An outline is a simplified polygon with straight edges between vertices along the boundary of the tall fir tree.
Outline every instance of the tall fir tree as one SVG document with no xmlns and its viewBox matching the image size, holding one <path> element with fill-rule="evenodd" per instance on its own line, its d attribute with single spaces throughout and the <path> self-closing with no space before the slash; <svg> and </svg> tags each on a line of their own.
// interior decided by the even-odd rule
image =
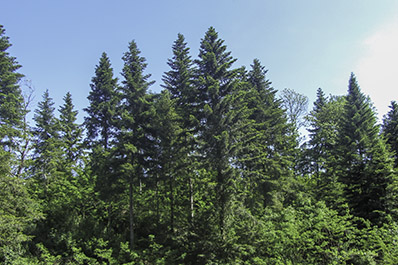
<svg viewBox="0 0 398 265">
<path fill-rule="evenodd" d="M 187 207 L 188 213 L 187 218 L 191 224 L 194 210 L 193 207 L 194 202 L 193 193 L 193 174 L 189 174 L 195 170 L 196 161 L 194 156 L 196 143 L 196 130 L 198 122 L 195 117 L 195 114 L 197 110 L 194 104 L 195 100 L 194 83 L 194 70 L 193 62 L 189 53 L 189 49 L 182 34 L 178 34 L 178 38 L 174 43 L 172 47 L 173 57 L 168 60 L 168 64 L 171 69 L 164 74 L 162 79 L 164 83 L 162 86 L 170 92 L 170 96 L 175 103 L 175 110 L 179 119 L 181 129 L 179 137 L 181 138 L 179 150 L 180 152 L 185 153 L 185 160 L 180 166 L 181 168 L 180 173 L 186 176 L 187 197 L 186 197 L 189 207 Z"/>
<path fill-rule="evenodd" d="M 33 200 L 27 189 L 26 180 L 19 178 L 23 170 L 25 158 L 15 157 L 15 152 L 18 152 L 23 143 L 21 139 L 25 139 L 25 133 L 29 134 L 26 129 L 28 124 L 24 121 L 27 111 L 26 107 L 19 83 L 23 75 L 17 72 L 21 66 L 17 63 L 16 58 L 11 56 L 8 51 L 11 45 L 7 36 L 5 36 L 5 28 L 0 24 L 0 263 L 5 264 L 17 264 L 28 263 L 24 259 L 27 255 L 26 243 L 30 241 L 31 237 L 30 233 L 35 223 L 42 217 L 37 200 Z M 15 159 L 22 159 L 16 164 Z"/>
<path fill-rule="evenodd" d="M 213 27 L 210 27 L 201 41 L 199 53 L 199 59 L 195 60 L 197 66 L 196 77 L 196 101 L 195 103 L 198 108 L 196 115 L 199 125 L 198 135 L 200 142 L 199 152 L 203 156 L 202 165 L 214 176 L 215 188 L 215 196 L 214 201 L 215 209 L 216 223 L 214 227 L 215 231 L 207 231 L 212 234 L 216 232 L 216 239 L 221 240 L 216 251 L 220 251 L 219 255 L 225 257 L 228 251 L 226 247 L 221 246 L 227 242 L 227 222 L 229 211 L 229 206 L 233 197 L 237 174 L 236 167 L 233 166 L 237 151 L 239 130 L 242 126 L 242 121 L 241 117 L 242 105 L 240 101 L 243 97 L 241 93 L 245 92 L 241 88 L 241 69 L 232 69 L 232 65 L 236 61 L 227 50 L 223 40 L 218 37 L 218 34 Z"/>
<path fill-rule="evenodd" d="M 38 103 L 38 107 L 35 111 L 34 120 L 36 124 L 33 130 L 34 139 L 33 150 L 33 156 L 34 162 L 33 169 L 33 173 L 37 179 L 44 181 L 46 184 L 50 179 L 54 178 L 57 172 L 60 168 L 61 163 L 60 163 L 62 155 L 59 131 L 59 121 L 54 115 L 54 104 L 53 99 L 50 97 L 48 89 L 43 93 L 43 100 Z"/>
<path fill-rule="evenodd" d="M 114 131 L 116 111 L 116 106 L 118 101 L 117 92 L 117 78 L 114 78 L 110 61 L 106 53 L 104 52 L 101 57 L 99 63 L 96 67 L 95 71 L 95 75 L 92 79 L 90 84 L 91 90 L 88 97 L 89 103 L 90 105 L 84 109 L 87 113 L 88 117 L 85 117 L 85 125 L 87 132 L 87 140 L 90 146 L 102 145 L 106 151 L 111 145 L 111 141 L 114 135 Z"/>
<path fill-rule="evenodd" d="M 306 152 L 306 157 L 307 161 L 305 161 L 307 172 L 314 181 L 313 185 L 315 185 L 313 189 L 317 198 L 325 201 L 329 207 L 342 210 L 341 207 L 344 201 L 343 186 L 338 177 L 338 173 L 333 169 L 338 155 L 336 152 L 339 136 L 338 132 L 340 131 L 344 110 L 345 102 L 345 97 L 333 97 L 327 98 L 320 87 L 317 92 L 317 98 L 314 104 L 314 108 L 307 117 L 310 127 L 307 129 L 309 133 L 309 138 Z"/>
<path fill-rule="evenodd" d="M 194 69 L 193 68 L 193 63 L 190 55 L 189 54 L 189 48 L 186 43 L 184 35 L 179 34 L 177 39 L 172 46 L 173 56 L 167 63 L 171 69 L 167 72 L 164 73 L 162 80 L 164 83 L 162 86 L 170 91 L 171 97 L 177 99 L 177 107 L 190 106 L 189 102 L 192 104 L 193 100 L 192 95 L 193 97 L 193 85 L 192 87 Z"/>
<path fill-rule="evenodd" d="M 17 72 L 17 71 L 21 66 L 17 63 L 16 58 L 11 56 L 7 51 L 11 44 L 8 37 L 6 36 L 4 27 L 0 24 L 0 141 L 3 149 L 11 150 L 12 146 L 17 143 L 13 143 L 13 139 L 19 135 L 20 129 L 24 114 L 24 102 L 19 83 L 23 75 Z"/>
<path fill-rule="evenodd" d="M 145 170 L 148 166 L 148 154 L 153 144 L 150 129 L 150 124 L 154 115 L 154 111 L 148 89 L 154 83 L 149 81 L 150 75 L 144 73 L 147 66 L 145 57 L 140 56 L 140 52 L 135 41 L 131 41 L 127 50 L 122 58 L 124 62 L 124 66 L 122 71 L 123 81 L 120 90 L 121 100 L 119 106 L 119 112 L 120 118 L 118 126 L 120 131 L 117 136 L 118 146 L 118 150 L 122 171 L 121 173 L 125 182 L 128 186 L 129 216 L 129 236 L 130 248 L 133 248 L 135 240 L 135 235 L 134 231 L 136 223 L 134 210 L 138 210 L 134 205 L 134 190 L 137 185 L 141 187 L 145 172 Z"/>
<path fill-rule="evenodd" d="M 393 170 L 393 162 L 384 141 L 379 137 L 379 126 L 376 125 L 376 117 L 369 99 L 361 92 L 355 76 L 351 74 L 341 130 L 339 136 L 339 150 L 341 162 L 339 162 L 340 176 L 341 181 L 345 184 L 345 193 L 348 204 L 354 215 L 368 219 L 376 224 L 381 224 L 387 214 L 394 213 L 396 209 L 394 201 L 396 197 L 396 176 Z"/>
<path fill-rule="evenodd" d="M 95 75 L 91 80 L 91 90 L 88 96 L 89 106 L 84 109 L 87 113 L 84 123 L 87 132 L 87 136 L 85 140 L 85 145 L 91 149 L 89 163 L 91 170 L 91 174 L 95 176 L 95 191 L 99 193 L 99 198 L 104 202 L 105 212 L 100 215 L 100 231 L 103 232 L 106 240 L 113 238 L 115 223 L 114 216 L 117 215 L 117 207 L 114 205 L 116 201 L 120 201 L 116 183 L 117 173 L 113 162 L 113 149 L 115 145 L 114 141 L 117 128 L 116 124 L 117 116 L 117 106 L 119 99 L 117 89 L 118 87 L 117 80 L 114 76 L 110 61 L 106 53 L 103 52 L 95 69 Z"/>
<path fill-rule="evenodd" d="M 289 136 L 289 128 L 285 114 L 281 106 L 281 101 L 276 98 L 276 91 L 271 86 L 271 82 L 265 78 L 267 72 L 258 59 L 255 59 L 247 76 L 249 90 L 245 98 L 249 114 L 248 118 L 249 122 L 247 126 L 243 129 L 243 147 L 240 151 L 240 157 L 243 174 L 247 180 L 247 185 L 250 186 L 248 202 L 250 209 L 255 211 L 260 210 L 271 204 L 279 183 L 283 183 L 282 178 L 287 178 L 291 173 L 292 163 L 293 159 L 292 155 L 295 141 L 293 137 Z"/>
<path fill-rule="evenodd" d="M 17 72 L 21 66 L 17 63 L 16 58 L 11 56 L 8 51 L 11 46 L 9 39 L 5 34 L 5 28 L 0 24 L 0 146 L 0 171 L 9 171 L 14 166 L 10 164 L 13 157 L 14 149 L 18 144 L 18 139 L 21 133 L 21 128 L 23 125 L 23 118 L 26 113 L 24 107 L 24 102 L 19 83 L 23 75 Z"/>
<path fill-rule="evenodd" d="M 398 105 L 396 101 L 392 101 L 390 107 L 390 111 L 384 116 L 382 129 L 384 137 L 394 153 L 395 165 L 396 169 L 398 166 Z"/>
</svg>

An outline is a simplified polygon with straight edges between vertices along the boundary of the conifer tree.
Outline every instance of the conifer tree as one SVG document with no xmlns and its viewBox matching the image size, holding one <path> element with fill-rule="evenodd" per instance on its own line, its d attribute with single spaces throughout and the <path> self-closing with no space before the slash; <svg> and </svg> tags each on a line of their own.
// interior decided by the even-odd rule
<svg viewBox="0 0 398 265">
<path fill-rule="evenodd" d="M 321 199 L 325 201 L 329 207 L 340 208 L 344 200 L 342 185 L 338 178 L 337 172 L 334 169 L 337 155 L 336 151 L 342 119 L 343 118 L 345 99 L 344 97 L 333 97 L 327 98 L 320 87 L 317 92 L 317 98 L 314 104 L 314 108 L 307 117 L 310 126 L 309 131 L 309 139 L 308 144 L 306 165 L 315 185 L 314 189 L 317 199 Z"/>
<path fill-rule="evenodd" d="M 59 129 L 59 121 L 54 115 L 54 104 L 53 99 L 50 97 L 48 89 L 43 93 L 43 100 L 38 105 L 38 109 L 35 110 L 34 120 L 36 123 L 33 133 L 34 137 L 33 156 L 34 161 L 33 172 L 36 178 L 40 179 L 47 183 L 51 178 L 55 177 L 56 172 L 60 169 L 60 159 L 62 156 Z"/>
<path fill-rule="evenodd" d="M 90 105 L 84 109 L 88 115 L 85 119 L 85 124 L 87 131 L 87 136 L 90 146 L 102 145 L 106 151 L 110 147 L 112 138 L 114 133 L 114 127 L 116 111 L 116 106 L 118 101 L 117 92 L 117 79 L 113 77 L 113 70 L 109 59 L 106 53 L 104 52 L 101 57 L 99 63 L 96 67 L 95 71 L 95 75 L 92 79 L 90 86 L 92 87 L 88 98 Z"/>
<path fill-rule="evenodd" d="M 23 118 L 26 113 L 24 109 L 24 102 L 19 84 L 19 82 L 23 76 L 23 75 L 17 72 L 21 66 L 17 63 L 16 58 L 11 56 L 7 50 L 11 45 L 7 36 L 5 36 L 5 28 L 0 24 L 0 170 L 9 171 L 13 166 L 11 163 L 12 156 L 14 149 L 18 144 L 17 140 L 21 133 L 21 128 L 23 125 Z"/>
<path fill-rule="evenodd" d="M 82 154 L 82 130 L 80 126 L 76 123 L 78 112 L 77 110 L 74 110 L 74 106 L 72 102 L 72 95 L 68 92 L 63 99 L 64 99 L 64 105 L 59 109 L 60 115 L 59 119 L 60 125 L 60 140 L 62 144 L 62 149 L 65 156 L 66 163 L 71 167 L 77 166 Z"/>
<path fill-rule="evenodd" d="M 236 60 L 231 55 L 213 27 L 210 27 L 201 42 L 199 54 L 199 59 L 194 61 L 197 65 L 196 80 L 196 104 L 199 110 L 195 116 L 200 122 L 198 135 L 201 142 L 200 152 L 204 159 L 203 162 L 206 169 L 213 173 L 215 177 L 216 189 L 215 208 L 218 221 L 217 227 L 220 238 L 225 238 L 227 232 L 225 228 L 228 211 L 228 204 L 233 194 L 233 184 L 236 180 L 236 171 L 232 164 L 236 154 L 236 145 L 240 126 L 242 126 L 240 117 L 242 105 L 238 102 L 242 97 L 243 90 L 239 90 L 240 81 L 239 76 L 240 72 L 239 69 L 232 69 L 232 65 Z"/>
<path fill-rule="evenodd" d="M 103 220 L 100 230 L 105 232 L 105 238 L 109 240 L 112 237 L 114 224 L 115 201 L 119 201 L 116 187 L 115 186 L 115 180 L 117 173 L 113 166 L 112 151 L 115 145 L 114 141 L 117 128 L 116 123 L 117 115 L 116 110 L 119 98 L 117 91 L 117 80 L 114 76 L 110 61 L 106 53 L 103 52 L 95 69 L 95 75 L 91 80 L 91 90 L 88 97 L 89 102 L 89 106 L 84 109 L 87 113 L 84 124 L 87 132 L 86 144 L 91 150 L 89 163 L 92 173 L 95 177 L 95 189 L 99 194 L 100 198 L 105 204 L 106 212 L 102 214 Z"/>
<path fill-rule="evenodd" d="M 193 89 L 192 85 L 193 73 L 193 63 L 189 54 L 189 46 L 188 48 L 184 37 L 182 34 L 178 34 L 178 38 L 174 43 L 172 48 L 173 52 L 173 56 L 172 59 L 168 59 L 167 65 L 172 69 L 164 74 L 162 79 L 164 83 L 162 86 L 170 91 L 171 97 L 177 99 L 177 107 L 182 107 L 185 105 L 190 106 L 189 103 L 192 103 Z"/>
<path fill-rule="evenodd" d="M 154 112 L 151 102 L 151 98 L 148 92 L 148 88 L 154 83 L 149 81 L 150 75 L 143 74 L 147 65 L 145 58 L 140 56 L 140 52 L 135 41 L 131 41 L 127 50 L 122 58 L 124 62 L 124 66 L 122 72 L 124 78 L 120 91 L 121 99 L 119 107 L 119 112 L 120 118 L 118 126 L 119 132 L 117 136 L 118 150 L 122 171 L 121 173 L 128 186 L 129 194 L 129 234 L 130 248 L 133 248 L 135 237 L 134 228 L 136 224 L 134 220 L 133 193 L 137 184 L 141 187 L 145 171 L 148 166 L 148 153 L 153 143 L 149 125 L 152 119 Z"/>
<path fill-rule="evenodd" d="M 163 198 L 162 208 L 167 209 L 168 220 L 167 224 L 171 235 L 174 235 L 176 219 L 181 220 L 181 212 L 184 212 L 180 206 L 185 204 L 177 199 L 182 196 L 181 191 L 185 191 L 180 173 L 183 162 L 182 160 L 185 156 L 181 147 L 180 138 L 181 130 L 179 118 L 175 110 L 175 100 L 171 99 L 170 91 L 166 90 L 162 91 L 159 99 L 155 102 L 156 116 L 154 119 L 157 143 L 156 154 L 156 162 L 158 170 L 159 179 L 163 185 L 163 194 L 159 197 Z"/>
<path fill-rule="evenodd" d="M 392 151 L 393 151 L 395 160 L 395 167 L 397 167 L 398 165 L 398 106 L 397 102 L 393 101 L 392 100 L 390 107 L 390 111 L 384 116 L 382 129 L 384 137 L 386 138 L 387 142 L 390 146 Z"/>
<path fill-rule="evenodd" d="M 258 59 L 255 59 L 248 74 L 249 90 L 245 99 L 249 113 L 248 120 L 250 121 L 243 131 L 244 144 L 240 152 L 240 157 L 243 173 L 248 179 L 248 183 L 251 187 L 250 192 L 249 206 L 253 211 L 259 205 L 261 209 L 271 203 L 271 192 L 276 189 L 277 183 L 281 183 L 283 177 L 289 176 L 292 165 L 291 148 L 294 147 L 294 139 L 288 135 L 289 129 L 285 115 L 281 105 L 281 101 L 276 98 L 276 91 L 271 86 L 271 82 L 265 78 L 267 72 Z"/>
<path fill-rule="evenodd" d="M 393 162 L 384 142 L 379 135 L 379 128 L 376 124 L 376 117 L 369 99 L 363 95 L 356 80 L 354 74 L 351 74 L 348 90 L 347 100 L 345 108 L 342 127 L 339 135 L 340 169 L 340 179 L 345 185 L 345 196 L 354 215 L 368 219 L 376 224 L 380 224 L 383 220 L 384 216 L 393 212 L 395 207 L 392 203 L 395 199 L 396 185 L 396 177 L 392 169 Z"/>
<path fill-rule="evenodd" d="M 18 136 L 24 113 L 23 103 L 24 103 L 19 84 L 18 84 L 23 75 L 16 71 L 21 67 L 16 61 L 16 57 L 11 57 L 7 50 L 11 45 L 7 36 L 5 36 L 5 28 L 0 24 L 0 141 L 3 149 L 6 148 L 8 152 L 14 144 L 13 139 Z"/>
<path fill-rule="evenodd" d="M 197 110 L 194 104 L 195 100 L 194 86 L 194 71 L 193 62 L 189 53 L 189 49 L 182 34 L 178 34 L 178 38 L 174 43 L 172 49 L 173 53 L 173 57 L 168 60 L 168 64 L 171 69 L 163 75 L 163 87 L 170 91 L 170 97 L 175 101 L 175 110 L 177 114 L 181 128 L 180 134 L 179 151 L 185 154 L 185 159 L 182 161 L 180 173 L 186 176 L 188 194 L 186 198 L 187 198 L 189 206 L 189 212 L 187 217 L 190 222 L 192 221 L 193 213 L 193 204 L 194 200 L 193 195 L 193 180 L 191 172 L 194 171 L 195 159 L 194 155 L 196 142 L 196 131 L 195 129 L 198 122 L 194 115 Z"/>
</svg>

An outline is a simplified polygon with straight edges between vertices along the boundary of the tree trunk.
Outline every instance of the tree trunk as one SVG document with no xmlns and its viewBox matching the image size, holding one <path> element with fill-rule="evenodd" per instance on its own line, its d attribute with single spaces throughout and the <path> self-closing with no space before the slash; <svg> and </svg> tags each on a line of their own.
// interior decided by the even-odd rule
<svg viewBox="0 0 398 265">
<path fill-rule="evenodd" d="M 133 206 L 133 189 L 132 180 L 130 180 L 129 187 L 129 215 L 130 241 L 130 249 L 133 250 L 134 242 L 134 231 Z"/>
<path fill-rule="evenodd" d="M 193 182 L 191 177 L 189 177 L 189 186 L 190 190 L 189 188 L 190 196 L 190 209 L 189 222 L 192 224 L 194 216 L 194 205 L 193 188 Z"/>
<path fill-rule="evenodd" d="M 173 177 L 169 175 L 168 178 L 169 176 L 170 193 L 170 217 L 171 233 L 175 232 L 174 231 L 174 202 L 173 185 Z"/>
</svg>

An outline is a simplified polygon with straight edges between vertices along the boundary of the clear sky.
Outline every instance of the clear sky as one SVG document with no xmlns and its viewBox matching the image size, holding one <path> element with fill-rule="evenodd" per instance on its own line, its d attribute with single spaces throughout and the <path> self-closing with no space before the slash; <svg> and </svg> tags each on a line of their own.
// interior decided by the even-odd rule
<svg viewBox="0 0 398 265">
<path fill-rule="evenodd" d="M 122 65 L 121 58 L 131 40 L 135 40 L 148 64 L 147 71 L 156 82 L 150 89 L 159 93 L 162 74 L 169 69 L 166 62 L 172 55 L 171 47 L 179 32 L 185 35 L 193 58 L 197 58 L 200 41 L 210 26 L 214 26 L 234 57 L 239 60 L 234 65 L 249 67 L 255 57 L 269 70 L 268 76 L 275 89 L 291 88 L 309 97 L 312 106 L 318 86 L 322 88 L 326 94 L 341 95 L 346 93 L 350 73 L 354 72 L 364 93 L 370 96 L 378 111 L 380 117 L 386 113 L 392 100 L 398 100 L 398 1 L 392 0 L 244 0 L 140 0 L 70 0 L 66 1 L 42 0 L 5 0 L 0 5 L 0 23 L 4 26 L 13 46 L 9 51 L 23 67 L 19 70 L 32 82 L 35 89 L 34 109 L 41 99 L 43 92 L 48 88 L 58 107 L 67 91 L 71 92 L 76 108 L 80 111 L 79 120 L 86 114 L 81 110 L 88 105 L 87 98 L 95 68 L 103 51 L 108 53 L 116 76 L 120 76 Z"/>
</svg>

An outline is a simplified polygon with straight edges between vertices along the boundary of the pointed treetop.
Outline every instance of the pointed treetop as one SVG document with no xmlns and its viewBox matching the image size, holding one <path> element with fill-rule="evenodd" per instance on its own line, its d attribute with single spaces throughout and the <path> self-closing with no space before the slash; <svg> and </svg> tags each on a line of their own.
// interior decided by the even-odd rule
<svg viewBox="0 0 398 265">
<path fill-rule="evenodd" d="M 231 56 L 231 52 L 226 51 L 227 47 L 224 44 L 224 40 L 218 38 L 218 34 L 213 27 L 210 27 L 208 31 L 205 33 L 205 37 L 201 41 L 199 53 L 199 60 L 195 60 L 199 67 L 199 73 L 205 73 L 209 75 L 214 79 L 218 79 L 227 75 L 229 69 L 236 60 Z"/>
<path fill-rule="evenodd" d="M 124 53 L 122 59 L 124 62 L 124 66 L 122 70 L 122 76 L 126 79 L 122 83 L 128 87 L 140 90 L 142 89 L 145 93 L 149 86 L 153 84 L 155 81 L 148 82 L 147 80 L 152 76 L 149 74 L 144 75 L 144 71 L 147 66 L 146 60 L 144 57 L 140 56 L 141 52 L 138 48 L 136 43 L 134 40 L 129 43 L 128 51 Z"/>
<path fill-rule="evenodd" d="M 266 73 L 269 71 L 264 69 L 266 68 L 260 64 L 262 63 L 258 59 L 254 59 L 252 66 L 251 64 L 251 69 L 248 74 L 248 79 L 251 84 L 257 89 L 270 89 L 271 82 L 270 81 L 266 79 Z"/>
<path fill-rule="evenodd" d="M 165 83 L 162 86 L 170 91 L 172 98 L 179 98 L 181 101 L 186 100 L 187 94 L 189 94 L 188 90 L 190 90 L 193 74 L 192 62 L 191 57 L 189 54 L 189 49 L 182 34 L 178 34 L 178 38 L 174 43 L 172 48 L 173 52 L 173 56 L 170 60 L 169 58 L 167 63 L 171 69 L 170 71 L 164 73 L 162 80 Z"/>
<path fill-rule="evenodd" d="M 318 111 L 319 110 L 323 108 L 327 102 L 327 100 L 323 91 L 321 88 L 318 88 L 317 93 L 317 98 L 315 102 L 314 103 L 314 111 Z"/>
</svg>

